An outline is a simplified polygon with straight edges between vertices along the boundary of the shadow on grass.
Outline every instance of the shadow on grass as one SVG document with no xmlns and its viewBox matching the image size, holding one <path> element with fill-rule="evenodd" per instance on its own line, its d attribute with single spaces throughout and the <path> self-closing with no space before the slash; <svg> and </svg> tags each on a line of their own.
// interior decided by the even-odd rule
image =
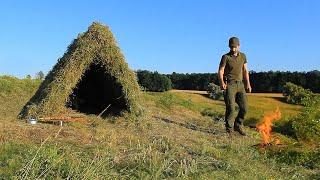
<svg viewBox="0 0 320 180">
<path fill-rule="evenodd" d="M 186 123 L 186 124 L 179 122 L 174 121 L 168 118 L 165 118 L 157 116 L 152 116 L 158 120 L 160 120 L 166 123 L 174 124 L 191 130 L 196 131 L 197 131 L 210 134 L 217 134 L 216 130 L 210 129 L 199 127 L 193 124 Z"/>
<path fill-rule="evenodd" d="M 211 108 L 206 108 L 200 112 L 202 116 L 208 116 L 212 118 L 212 120 L 217 121 L 224 121 L 225 115 L 219 112 L 218 112 Z"/>
<path fill-rule="evenodd" d="M 259 121 L 259 119 L 255 118 L 249 118 L 244 120 L 244 125 L 249 127 L 252 128 L 256 128 L 256 125 Z"/>
<path fill-rule="evenodd" d="M 277 122 L 276 122 L 273 128 L 273 131 L 278 133 L 282 133 L 281 134 L 289 136 L 294 138 L 297 139 L 296 134 L 295 136 L 294 130 L 292 125 L 292 121 L 279 121 Z"/>
<path fill-rule="evenodd" d="M 209 95 L 210 94 L 198 94 L 200 95 L 206 98 L 207 98 L 211 99 Z"/>
<path fill-rule="evenodd" d="M 208 94 L 198 94 L 200 95 L 211 100 L 215 100 L 209 97 L 211 96 Z M 217 100 L 215 101 L 222 101 L 223 102 L 224 101 L 223 97 Z M 196 94 L 196 93 L 195 92 L 195 94 Z"/>
<path fill-rule="evenodd" d="M 289 103 L 287 102 L 285 97 L 270 97 L 276 100 L 284 103 Z"/>
</svg>

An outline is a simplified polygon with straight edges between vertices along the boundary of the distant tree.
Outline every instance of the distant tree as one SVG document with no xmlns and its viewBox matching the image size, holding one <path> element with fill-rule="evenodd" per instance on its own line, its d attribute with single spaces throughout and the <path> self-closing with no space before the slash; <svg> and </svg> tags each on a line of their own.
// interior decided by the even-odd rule
<svg viewBox="0 0 320 180">
<path fill-rule="evenodd" d="M 31 75 L 28 74 L 26 77 L 26 79 L 31 79 L 32 78 Z"/>
<path fill-rule="evenodd" d="M 320 71 L 316 70 L 308 72 L 307 72 L 305 76 L 306 76 L 306 82 L 307 80 L 306 87 L 307 88 L 314 92 L 318 92 L 319 94 L 320 90 Z"/>
<path fill-rule="evenodd" d="M 137 73 L 138 81 L 140 86 L 141 86 L 148 91 L 161 92 L 167 91 L 171 89 L 172 89 L 172 83 L 171 81 L 166 75 L 160 74 L 156 71 L 154 72 L 152 72 L 144 70 L 138 70 Z"/>
<path fill-rule="evenodd" d="M 172 74 L 168 74 L 167 77 L 169 77 L 171 79 L 173 86 L 173 88 L 178 89 L 198 90 L 207 90 L 207 85 L 212 82 L 216 84 L 218 84 L 218 79 L 216 74 L 212 73 L 194 73 L 188 74 L 190 73 L 185 74 L 173 72 Z"/>
<path fill-rule="evenodd" d="M 40 80 L 44 80 L 44 76 L 45 76 L 43 72 L 41 71 L 39 71 L 36 75 L 36 79 Z"/>
<path fill-rule="evenodd" d="M 250 71 L 250 78 L 252 86 L 252 92 L 265 93 L 279 93 L 283 92 L 283 88 L 286 82 L 290 82 L 302 87 L 306 89 L 310 89 L 313 93 L 320 93 L 320 71 L 315 70 L 315 71 L 306 72 L 272 71 L 264 72 L 260 72 Z M 198 90 L 207 90 L 207 85 L 210 83 L 219 84 L 218 77 L 216 73 L 178 73 L 174 72 L 171 74 L 167 74 L 166 77 L 170 78 L 172 83 L 172 87 L 175 89 Z M 150 77 L 145 76 L 149 79 Z"/>
</svg>

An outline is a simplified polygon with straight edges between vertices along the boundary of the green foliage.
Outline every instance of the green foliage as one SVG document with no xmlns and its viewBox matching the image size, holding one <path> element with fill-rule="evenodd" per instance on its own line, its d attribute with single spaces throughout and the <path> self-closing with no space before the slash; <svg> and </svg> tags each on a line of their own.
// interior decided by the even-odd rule
<svg viewBox="0 0 320 180">
<path fill-rule="evenodd" d="M 298 86 L 292 83 L 288 82 L 283 87 L 283 94 L 285 97 L 287 102 L 293 104 L 298 104 L 303 105 L 303 102 L 306 102 L 312 98 L 313 94 L 310 90 L 307 90 L 300 86 Z"/>
<path fill-rule="evenodd" d="M 0 151 L 0 179 L 9 179 L 13 177 L 22 167 L 22 162 L 24 159 L 28 149 L 31 147 L 25 144 L 8 143 L 6 144 L 1 144 Z"/>
<path fill-rule="evenodd" d="M 185 99 L 181 100 L 181 102 L 179 104 L 184 107 L 188 109 L 190 109 L 195 105 L 192 101 L 192 99 L 188 98 L 190 99 L 184 100 Z"/>
<path fill-rule="evenodd" d="M 207 91 L 210 97 L 211 98 L 215 100 L 219 100 L 223 98 L 223 93 L 220 87 L 220 86 L 217 85 L 213 83 L 209 83 L 207 89 Z"/>
<path fill-rule="evenodd" d="M 106 177 L 110 175 L 111 171 L 111 162 L 112 164 L 111 154 L 108 148 L 100 149 L 91 147 L 89 148 L 83 148 L 79 149 L 78 147 L 74 146 L 51 144 L 42 144 L 41 146 L 29 145 L 22 143 L 5 143 L 0 149 L 0 179 L 9 179 L 14 177 L 16 179 L 44 179 L 49 177 L 49 179 L 63 179 L 67 178 L 78 179 L 82 179 L 86 178 L 91 179 L 95 179 L 99 177 Z M 104 158 L 100 158 L 103 154 Z"/>
<path fill-rule="evenodd" d="M 272 130 L 275 132 L 282 133 L 280 134 L 286 135 L 292 137 L 296 139 L 297 138 L 295 132 L 295 130 L 293 128 L 293 122 L 292 117 L 289 117 L 289 120 L 288 118 L 284 118 L 280 121 L 276 121 L 275 120 L 274 125 Z"/>
<path fill-rule="evenodd" d="M 167 76 L 160 74 L 157 72 L 151 72 L 144 70 L 138 70 L 137 73 L 138 81 L 140 85 L 141 86 L 148 91 L 157 92 L 163 92 L 172 89 L 172 85 L 171 81 Z"/>
<path fill-rule="evenodd" d="M 29 94 L 34 91 L 35 88 L 39 86 L 40 82 L 41 81 L 29 79 L 19 79 L 15 77 L 9 76 L 0 76 L 0 95 L 4 96 L 20 94 Z"/>
<path fill-rule="evenodd" d="M 320 93 L 320 72 L 319 70 L 316 70 L 308 72 L 305 74 L 307 84 L 306 82 L 306 88 L 307 88 L 314 92 Z"/>
<path fill-rule="evenodd" d="M 216 83 L 217 85 L 218 81 L 217 74 L 213 73 L 187 73 L 185 74 L 173 72 L 172 74 L 166 75 L 171 79 L 173 86 L 173 88 L 176 89 L 196 90 L 206 90 L 209 83 L 212 82 Z"/>
<path fill-rule="evenodd" d="M 306 100 L 302 103 L 306 105 L 305 106 L 302 111 L 297 117 L 293 119 L 292 125 L 296 136 L 299 140 L 306 141 L 310 141 L 318 143 L 320 142 L 320 97 L 314 97 L 314 98 L 307 100 Z"/>
<path fill-rule="evenodd" d="M 283 163 L 285 163 L 289 165 L 293 165 L 302 166 L 306 168 L 312 169 L 316 169 L 320 168 L 320 148 L 309 150 L 304 150 L 298 147 L 294 147 L 290 146 L 280 150 L 276 148 L 274 149 L 269 149 L 268 154 L 271 157 L 275 158 L 278 162 Z"/>
<path fill-rule="evenodd" d="M 316 174 L 319 170 L 319 151 L 296 151 L 279 149 L 277 156 L 268 157 L 262 149 L 256 149 L 252 145 L 260 142 L 260 135 L 253 130 L 248 129 L 251 138 L 235 137 L 230 141 L 229 137 L 225 135 L 223 122 L 210 121 L 208 117 L 202 117 L 200 114 L 214 117 L 222 106 L 221 102 L 213 101 L 198 94 L 170 92 L 160 93 L 143 93 L 143 98 L 146 105 L 150 106 L 150 113 L 164 118 L 168 117 L 173 121 L 189 125 L 198 129 L 188 129 L 177 124 L 171 124 L 155 119 L 150 116 L 146 117 L 148 125 L 139 130 L 127 125 L 127 122 L 119 121 L 112 123 L 94 117 L 93 124 L 66 124 L 62 129 L 60 134 L 56 133 L 57 127 L 47 124 L 28 125 L 16 120 L 8 123 L 7 116 L 1 116 L 0 125 L 4 131 L 0 131 L 0 179 L 147 179 L 320 179 Z M 17 93 L 16 97 L 10 99 L 10 104 L 18 107 L 11 113 L 15 117 L 18 111 L 33 93 L 24 91 L 30 89 L 35 90 L 39 82 L 34 79 L 30 81 L 26 79 L 21 80 L 9 78 L 11 91 L 2 91 L 9 95 Z M 200 128 L 211 130 L 216 133 L 211 134 L 199 131 Z M 51 134 L 50 139 L 46 141 L 47 134 Z M 159 105 L 165 109 L 158 108 L 153 104 Z M 24 101 L 17 105 L 16 101 Z M 259 100 L 259 96 L 253 100 Z M 293 104 L 287 107 L 295 107 Z M 276 162 L 274 157 L 279 158 Z M 0 108 L 0 112 L 5 111 Z"/>
<path fill-rule="evenodd" d="M 314 70 L 316 71 L 304 72 L 282 72 L 278 71 L 258 72 L 250 71 L 250 78 L 253 88 L 253 92 L 262 93 L 281 93 L 283 90 L 283 85 L 287 82 L 291 82 L 304 88 L 310 89 L 313 93 L 320 93 L 320 71 Z M 219 84 L 217 73 L 185 73 L 187 74 L 172 72 L 174 73 L 166 75 L 171 79 L 174 89 L 198 90 L 202 90 L 202 91 L 206 90 L 208 83 L 212 83 Z"/>
<path fill-rule="evenodd" d="M 293 96 L 287 95 L 288 99 L 294 99 L 293 102 L 298 102 L 304 106 L 301 113 L 291 121 L 290 122 L 292 125 L 293 131 L 296 137 L 301 141 L 305 141 L 319 143 L 320 141 L 320 97 L 315 95 L 312 95 L 312 93 L 308 91 L 306 92 L 300 87 L 295 86 L 294 84 L 288 83 L 286 88 L 289 89 L 287 92 L 291 90 Z"/>
<path fill-rule="evenodd" d="M 169 109 L 171 109 L 171 108 L 174 104 L 176 101 L 175 102 L 176 97 L 172 94 L 168 93 L 164 93 L 163 95 L 159 97 L 159 98 L 156 102 L 157 106 L 162 107 Z"/>
</svg>

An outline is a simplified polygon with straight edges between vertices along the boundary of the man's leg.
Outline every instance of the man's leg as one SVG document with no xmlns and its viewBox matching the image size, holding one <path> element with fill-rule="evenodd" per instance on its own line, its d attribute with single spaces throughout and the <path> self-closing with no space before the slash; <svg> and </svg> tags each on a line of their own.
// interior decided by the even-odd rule
<svg viewBox="0 0 320 180">
<path fill-rule="evenodd" d="M 227 89 L 225 93 L 224 99 L 225 101 L 226 107 L 225 120 L 225 124 L 227 132 L 233 131 L 232 130 L 233 126 L 232 125 L 233 123 L 236 110 L 235 108 L 236 102 L 235 103 L 236 91 L 236 86 L 233 85 L 235 84 L 228 84 Z"/>
<path fill-rule="evenodd" d="M 248 110 L 248 105 L 246 93 L 243 86 L 243 89 L 242 87 L 238 93 L 237 92 L 236 99 L 236 103 L 238 104 L 239 108 L 239 112 L 235 120 L 234 125 L 235 130 L 239 131 L 239 133 L 245 135 L 242 128 L 244 119 L 246 114 Z"/>
</svg>

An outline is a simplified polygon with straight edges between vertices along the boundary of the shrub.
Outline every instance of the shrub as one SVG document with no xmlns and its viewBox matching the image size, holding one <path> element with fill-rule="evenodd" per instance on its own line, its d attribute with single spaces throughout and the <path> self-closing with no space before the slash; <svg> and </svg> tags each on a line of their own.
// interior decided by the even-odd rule
<svg viewBox="0 0 320 180">
<path fill-rule="evenodd" d="M 156 102 L 157 106 L 162 107 L 169 109 L 171 109 L 176 99 L 173 95 L 174 94 L 170 94 L 166 92 L 167 93 L 162 94 Z"/>
<path fill-rule="evenodd" d="M 137 72 L 138 82 L 140 85 L 141 86 L 148 91 L 157 92 L 163 92 L 172 89 L 172 83 L 170 79 L 166 76 L 158 73 L 159 72 L 151 72 L 144 70 L 138 70 Z"/>
<path fill-rule="evenodd" d="M 287 82 L 283 87 L 283 94 L 285 97 L 287 102 L 293 104 L 298 104 L 303 105 L 303 102 L 305 102 L 311 99 L 313 95 L 313 93 L 309 90 L 302 87 L 289 82 Z"/>
<path fill-rule="evenodd" d="M 315 142 L 320 142 L 320 97 L 316 97 L 310 100 L 306 100 L 302 103 L 306 105 L 305 106 L 302 111 L 302 113 L 297 116 L 297 117 L 293 119 L 293 123 L 292 125 L 296 136 L 299 140 Z"/>
<path fill-rule="evenodd" d="M 0 95 L 6 96 L 11 95 L 20 95 L 24 93 L 29 93 L 27 94 L 33 93 L 35 89 L 39 86 L 40 82 L 39 80 L 31 79 L 19 79 L 15 77 L 9 76 L 0 76 Z"/>
<path fill-rule="evenodd" d="M 306 150 L 295 148 L 297 147 L 292 146 L 280 150 L 276 149 L 269 149 L 268 154 L 271 157 L 275 158 L 278 162 L 283 163 L 290 165 L 297 165 L 305 167 L 305 168 L 314 169 L 320 168 L 320 150 L 319 148 L 310 150 L 304 149 Z"/>
<path fill-rule="evenodd" d="M 213 83 L 209 83 L 207 89 L 207 91 L 210 97 L 211 98 L 215 100 L 217 100 L 222 99 L 223 95 L 223 93 L 219 86 Z"/>
</svg>

